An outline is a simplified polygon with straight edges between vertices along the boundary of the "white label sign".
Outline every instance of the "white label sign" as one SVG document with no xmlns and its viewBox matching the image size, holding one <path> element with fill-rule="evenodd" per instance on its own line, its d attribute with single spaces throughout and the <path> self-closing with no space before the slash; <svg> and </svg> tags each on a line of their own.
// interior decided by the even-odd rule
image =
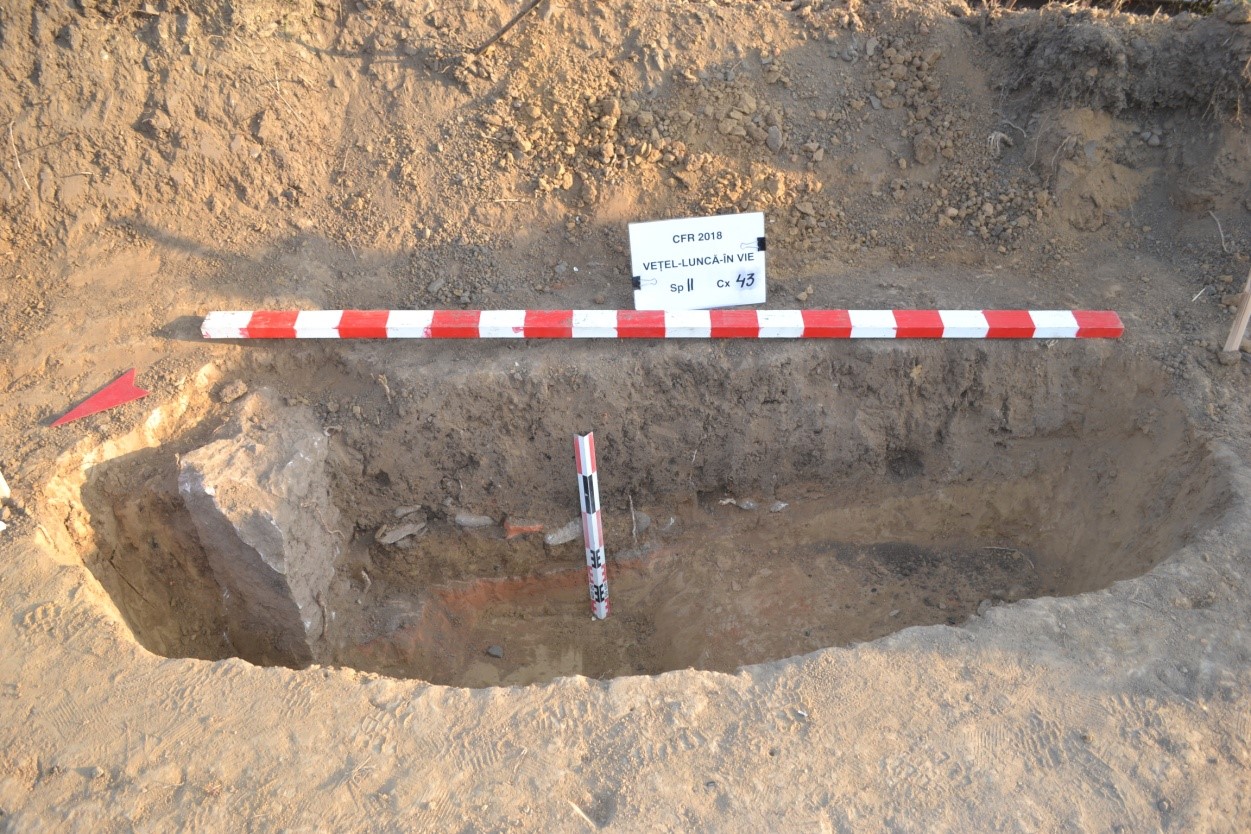
<svg viewBox="0 0 1251 834">
<path fill-rule="evenodd" d="M 764 214 L 749 213 L 634 223 L 629 225 L 635 307 L 640 310 L 669 310 L 704 309 L 764 303 L 766 299 Z"/>
</svg>

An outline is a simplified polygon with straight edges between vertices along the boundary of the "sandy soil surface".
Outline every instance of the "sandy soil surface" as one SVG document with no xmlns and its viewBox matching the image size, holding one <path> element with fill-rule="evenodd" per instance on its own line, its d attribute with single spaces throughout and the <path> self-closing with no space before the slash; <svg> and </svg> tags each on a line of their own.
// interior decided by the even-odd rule
<svg viewBox="0 0 1251 834">
<path fill-rule="evenodd" d="M 1245 831 L 1251 822 L 1251 438 L 1246 354 L 1221 350 L 1251 254 L 1251 145 L 1244 127 L 1251 6 L 1227 2 L 1204 16 L 1132 16 L 1067 6 L 1007 12 L 955 3 L 726 0 L 610 3 L 548 0 L 486 52 L 474 54 L 522 5 L 504 1 L 84 0 L 0 7 L 0 470 L 9 484 L 0 536 L 0 831 Z M 204 343 L 198 322 L 209 309 L 630 307 L 628 222 L 734 210 L 766 213 L 772 307 L 1118 309 L 1127 335 L 1110 343 L 640 344 Z M 314 425 L 334 517 L 315 516 L 336 555 L 308 662 L 241 638 L 178 484 L 183 460 L 228 430 L 256 444 Z M 588 619 L 579 547 L 509 530 L 571 520 L 569 438 L 593 427 L 599 442 L 615 612 L 604 624 Z M 149 398 L 62 428 L 53 419 L 131 366 Z"/>
</svg>

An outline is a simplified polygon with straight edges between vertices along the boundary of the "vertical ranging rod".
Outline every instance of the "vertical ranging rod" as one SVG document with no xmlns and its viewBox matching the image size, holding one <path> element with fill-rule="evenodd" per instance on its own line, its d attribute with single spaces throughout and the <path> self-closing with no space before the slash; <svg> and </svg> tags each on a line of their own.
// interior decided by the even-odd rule
<svg viewBox="0 0 1251 834">
<path fill-rule="evenodd" d="M 594 439 L 593 432 L 576 435 L 574 443 L 588 579 L 592 613 L 596 619 L 605 619 L 609 612 L 608 586 L 606 577 L 605 552 Z"/>
</svg>

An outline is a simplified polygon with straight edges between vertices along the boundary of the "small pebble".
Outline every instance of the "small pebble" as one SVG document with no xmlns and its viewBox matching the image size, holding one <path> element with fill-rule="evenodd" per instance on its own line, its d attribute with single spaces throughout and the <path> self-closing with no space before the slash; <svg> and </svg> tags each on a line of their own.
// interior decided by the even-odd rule
<svg viewBox="0 0 1251 834">
<path fill-rule="evenodd" d="M 504 655 L 504 650 L 502 646 L 496 645 L 491 645 L 486 650 L 486 654 L 494 658 L 502 659 Z"/>
<path fill-rule="evenodd" d="M 489 516 L 460 512 L 455 515 L 455 523 L 461 527 L 470 528 L 478 528 L 490 526 L 494 524 L 494 519 Z"/>
<path fill-rule="evenodd" d="M 225 384 L 219 391 L 219 400 L 223 403 L 232 403 L 247 394 L 248 388 L 246 384 L 241 380 L 236 379 Z"/>
<path fill-rule="evenodd" d="M 395 544 L 408 537 L 418 535 L 424 531 L 428 525 L 424 522 L 417 522 L 399 525 L 395 527 L 382 527 L 377 531 L 375 538 L 378 543 L 385 545 Z"/>
<path fill-rule="evenodd" d="M 776 124 L 768 128 L 766 139 L 766 145 L 772 151 L 776 152 L 780 150 L 783 144 L 783 138 L 781 130 Z"/>
<path fill-rule="evenodd" d="M 553 546 L 563 544 L 572 541 L 581 535 L 581 524 L 580 519 L 574 519 L 567 524 L 546 534 L 544 538 L 545 545 Z"/>
<path fill-rule="evenodd" d="M 769 508 L 769 512 L 774 513 L 778 513 L 784 511 L 789 505 L 788 503 L 779 500 L 774 502 Z"/>
</svg>

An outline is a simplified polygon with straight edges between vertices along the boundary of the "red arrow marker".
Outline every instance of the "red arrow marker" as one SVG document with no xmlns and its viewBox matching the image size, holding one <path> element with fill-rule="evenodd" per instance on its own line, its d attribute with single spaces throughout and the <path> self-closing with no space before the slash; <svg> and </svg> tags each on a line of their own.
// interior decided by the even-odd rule
<svg viewBox="0 0 1251 834">
<path fill-rule="evenodd" d="M 55 421 L 52 425 L 57 426 L 133 401 L 148 395 L 148 391 L 138 388 L 134 383 L 136 369 L 131 369 Z"/>
</svg>

